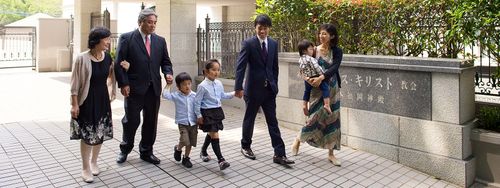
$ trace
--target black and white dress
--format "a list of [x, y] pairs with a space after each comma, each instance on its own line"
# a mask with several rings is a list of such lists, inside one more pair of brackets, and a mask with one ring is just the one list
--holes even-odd
[[87, 145], [96, 145], [101, 144], [106, 140], [113, 138], [112, 114], [111, 112], [110, 99], [107, 84], [107, 80], [109, 73], [112, 60], [111, 56], [106, 52], [105, 58], [102, 61], [98, 62], [91, 60], [92, 66], [92, 71], [88, 94], [84, 102], [79, 108], [80, 110], [78, 118], [76, 120], [77, 123], [71, 123], [71, 140], [82, 139]]

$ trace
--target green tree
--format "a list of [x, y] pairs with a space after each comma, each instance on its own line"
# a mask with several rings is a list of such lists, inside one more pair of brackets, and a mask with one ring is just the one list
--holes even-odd
[[61, 16], [62, 12], [62, 0], [0, 0], [0, 26], [5, 25], [24, 18], [33, 14], [38, 13], [45, 13], [55, 17]]
[[272, 19], [273, 25], [273, 29], [271, 33], [272, 36], [281, 41], [282, 47], [284, 51], [291, 51], [295, 50], [298, 42], [304, 39], [308, 39], [313, 41], [317, 26], [314, 22], [315, 19], [313, 14], [314, 8], [312, 0], [256, 0], [257, 10], [256, 9], [257, 14], [264, 13], [269, 15]]
[[[456, 5], [448, 12], [451, 16], [452, 25], [451, 29], [447, 32], [447, 36], [450, 37], [456, 36], [460, 37], [464, 44], [468, 46], [478, 46], [486, 51], [486, 53], [482, 55], [487, 55], [499, 62], [500, 54], [500, 0], [457, 0]], [[500, 66], [498, 66], [494, 75], [498, 81], [500, 77]]]

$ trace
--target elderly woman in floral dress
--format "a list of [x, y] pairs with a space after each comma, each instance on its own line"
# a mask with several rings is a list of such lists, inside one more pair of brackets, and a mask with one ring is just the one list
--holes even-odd
[[75, 140], [81, 140], [80, 147], [82, 162], [82, 177], [83, 181], [88, 183], [93, 182], [93, 175], [98, 175], [100, 171], [97, 164], [97, 160], [103, 141], [113, 138], [112, 116], [110, 103], [115, 97], [115, 82], [112, 59], [109, 53], [105, 52], [109, 48], [111, 32], [106, 28], [102, 27], [96, 27], [90, 31], [88, 39], [88, 50], [78, 55], [73, 65], [71, 80], [71, 113], [72, 119], [70, 129], [71, 134], [70, 139]]

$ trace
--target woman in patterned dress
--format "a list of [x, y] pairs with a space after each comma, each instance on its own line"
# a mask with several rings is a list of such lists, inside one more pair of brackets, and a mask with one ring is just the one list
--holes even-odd
[[[341, 165], [340, 161], [335, 156], [333, 150], [340, 150], [341, 135], [340, 124], [340, 96], [338, 95], [340, 86], [340, 82], [339, 69], [343, 54], [342, 50], [338, 46], [338, 36], [337, 29], [331, 24], [322, 24], [319, 29], [319, 40], [321, 44], [316, 49], [316, 58], [318, 59], [318, 63], [326, 70], [323, 75], [307, 80], [311, 85], [316, 86], [312, 89], [309, 105], [304, 107], [308, 109], [308, 117], [305, 125], [292, 145], [292, 152], [295, 156], [298, 153], [300, 142], [305, 142], [314, 147], [328, 149], [328, 160], [333, 164], [337, 166]], [[323, 103], [321, 90], [317, 87], [324, 79], [329, 80], [330, 92], [330, 106], [332, 113], [327, 113], [323, 107]]]
[[106, 28], [102, 27], [96, 27], [90, 31], [88, 39], [88, 50], [78, 55], [73, 65], [71, 80], [71, 113], [72, 119], [70, 129], [70, 139], [77, 139], [81, 140], [80, 147], [82, 162], [82, 177], [83, 181], [88, 183], [93, 182], [93, 175], [98, 175], [100, 171], [97, 164], [97, 160], [103, 141], [113, 138], [113, 132], [110, 102], [115, 98], [115, 83], [112, 59], [109, 53], [105, 52], [109, 48], [111, 32]]

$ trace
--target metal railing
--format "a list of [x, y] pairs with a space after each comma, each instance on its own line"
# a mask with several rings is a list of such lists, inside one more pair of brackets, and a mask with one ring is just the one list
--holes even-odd
[[0, 68], [13, 67], [30, 67], [35, 66], [36, 52], [36, 34], [33, 30], [33, 32], [19, 33], [0, 33]]
[[197, 28], [197, 42], [198, 72], [201, 76], [205, 60], [211, 59], [218, 59], [221, 64], [221, 77], [226, 78], [234, 78], [235, 64], [241, 49], [241, 42], [245, 39], [253, 35], [254, 35], [254, 27], [252, 22], [222, 22], [210, 23], [210, 18], [206, 17], [206, 24], [204, 29], [200, 27]]

